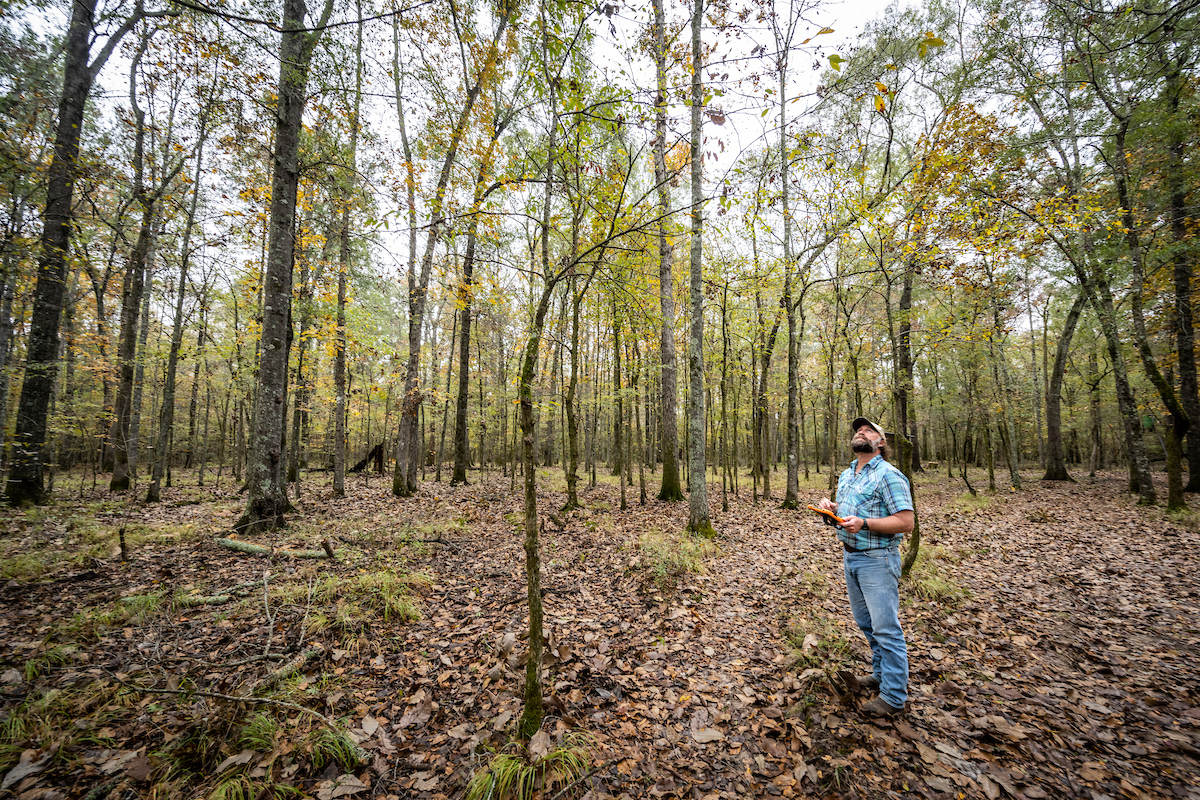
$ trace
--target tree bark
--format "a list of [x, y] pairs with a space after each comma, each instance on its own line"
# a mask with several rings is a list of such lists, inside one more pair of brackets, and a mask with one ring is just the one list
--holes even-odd
[[689, 530], [707, 537], [715, 536], [708, 505], [706, 463], [706, 399], [704, 375], [704, 327], [702, 242], [703, 226], [703, 156], [701, 148], [703, 95], [701, 82], [702, 60], [701, 34], [705, 0], [695, 0], [692, 19], [691, 152], [691, 192], [690, 283], [691, 317], [689, 351], [688, 465], [689, 499]]
[[350, 267], [350, 239], [351, 213], [357, 182], [357, 151], [362, 88], [362, 49], [363, 39], [362, 4], [360, 0], [356, 4], [359, 19], [355, 50], [355, 88], [354, 103], [350, 119], [349, 165], [345, 175], [338, 182], [341, 205], [341, 222], [339, 234], [339, 255], [337, 285], [336, 325], [333, 372], [335, 395], [334, 463], [332, 492], [335, 497], [345, 496], [345, 486], [347, 433], [346, 428], [347, 400], [346, 352], [347, 348], [346, 317], [347, 281]]
[[1061, 397], [1062, 385], [1070, 352], [1070, 345], [1080, 316], [1086, 302], [1086, 295], [1080, 291], [1067, 315], [1057, 344], [1055, 361], [1046, 400], [1047, 439], [1046, 470], [1042, 480], [1055, 481], [1073, 481], [1066, 467], [1062, 437]]
[[683, 499], [678, 466], [677, 365], [673, 325], [675, 315], [672, 264], [672, 248], [667, 235], [669, 216], [669, 178], [665, 161], [667, 129], [666, 23], [663, 0], [652, 0], [654, 19], [654, 55], [656, 67], [655, 130], [653, 158], [660, 217], [658, 227], [659, 262], [659, 290], [662, 321], [660, 344], [661, 370], [661, 426], [660, 439], [663, 464], [662, 481], [658, 499], [673, 502]]
[[286, 476], [283, 450], [288, 356], [291, 328], [291, 298], [295, 244], [294, 225], [299, 176], [299, 137], [312, 53], [332, 10], [333, 0], [327, 0], [316, 31], [309, 34], [304, 23], [307, 10], [304, 0], [285, 0], [280, 53], [280, 70], [273, 159], [272, 194], [268, 225], [267, 257], [263, 281], [263, 297], [258, 386], [246, 477], [248, 505], [235, 527], [252, 533], [282, 525], [284, 514], [292, 508], [286, 492]]

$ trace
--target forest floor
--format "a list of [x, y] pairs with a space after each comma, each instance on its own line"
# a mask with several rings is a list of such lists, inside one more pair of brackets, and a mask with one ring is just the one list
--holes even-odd
[[[1200, 798], [1200, 536], [1196, 517], [1136, 506], [1118, 472], [1069, 484], [1043, 484], [1027, 471], [1022, 490], [970, 497], [942, 474], [917, 478], [924, 558], [900, 590], [911, 665], [910, 704], [897, 720], [872, 721], [838, 673], [867, 671], [868, 651], [846, 605], [840, 550], [817, 516], [751, 500], [748, 482], [723, 513], [719, 485], [709, 487], [718, 537], [710, 543], [682, 535], [688, 504], [638, 503], [636, 485], [623, 512], [613, 482], [585, 491], [562, 531], [548, 521], [542, 534], [543, 586], [551, 654], [546, 663], [547, 731], [555, 742], [586, 746], [589, 768], [581, 779], [537, 796], [604, 798], [886, 797], [973, 798]], [[252, 540], [279, 549], [270, 559], [219, 546], [243, 499], [180, 474], [162, 504], [147, 506], [91, 488], [88, 478], [61, 478], [51, 507], [1, 511], [0, 666], [0, 798], [266, 797], [457, 798], [495, 750], [509, 750], [522, 700], [526, 601], [520, 499], [496, 472], [467, 487], [425, 482], [416, 498], [394, 498], [388, 477], [351, 478], [344, 498], [332, 498], [322, 474], [305, 484], [290, 528]], [[542, 511], [561, 508], [561, 470], [539, 471]], [[318, 550], [328, 537], [338, 560], [291, 558], [289, 550]], [[824, 475], [813, 475], [806, 502], [823, 495]]]

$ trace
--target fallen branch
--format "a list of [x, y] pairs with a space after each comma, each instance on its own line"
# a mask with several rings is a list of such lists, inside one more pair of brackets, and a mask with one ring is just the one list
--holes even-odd
[[117, 681], [123, 686], [134, 692], [169, 695], [186, 695], [190, 697], [200, 697], [225, 700], [233, 702], [255, 704], [263, 704], [286, 708], [307, 714], [316, 718], [331, 729], [341, 731], [342, 727], [333, 719], [317, 711], [287, 701], [251, 696], [242, 697], [200, 690], [164, 689], [134, 686], [122, 681]]
[[321, 654], [323, 650], [311, 649], [303, 652], [286, 664], [263, 678], [258, 684], [256, 688], [273, 688], [302, 667], [312, 658]]
[[608, 762], [601, 762], [590, 769], [584, 774], [571, 783], [566, 786], [550, 799], [552, 800], [560, 800], [570, 791], [599, 772], [601, 768], [606, 766]]
[[234, 597], [230, 594], [219, 594], [221, 595], [203, 596], [185, 596], [179, 597], [176, 601], [176, 605], [182, 608], [193, 608], [201, 606], [214, 605], [222, 604], [231, 601]]
[[281, 549], [253, 544], [245, 541], [223, 538], [219, 538], [215, 541], [220, 547], [253, 555], [258, 555], [274, 557], [283, 556], [294, 558], [317, 558], [322, 559], [335, 557], [323, 550], [295, 550]]
[[217, 665], [224, 668], [242, 666], [264, 660], [277, 661], [284, 659], [287, 655], [280, 653], [265, 653], [235, 661]]

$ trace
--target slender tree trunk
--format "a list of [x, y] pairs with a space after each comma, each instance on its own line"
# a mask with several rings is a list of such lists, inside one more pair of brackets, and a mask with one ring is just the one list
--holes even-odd
[[919, 449], [917, 443], [917, 430], [915, 408], [915, 401], [911, 402], [915, 386], [914, 362], [911, 339], [913, 310], [912, 301], [914, 274], [914, 266], [910, 264], [904, 273], [901, 294], [898, 307], [899, 319], [897, 343], [898, 381], [897, 427], [899, 432], [908, 434], [911, 446], [911, 473], [922, 472]]
[[[408, 357], [398, 442], [396, 471], [393, 482], [393, 494], [410, 497], [416, 490], [418, 434], [418, 412], [423, 398], [419, 383], [421, 336], [429, 281], [436, 248], [445, 224], [444, 208], [452, 170], [459, 147], [466, 133], [473, 108], [485, 82], [495, 71], [502, 41], [509, 22], [518, 7], [512, 3], [500, 5], [500, 13], [491, 43], [467, 92], [463, 106], [452, 129], [431, 203], [427, 238], [419, 276], [414, 274], [411, 262], [408, 279], [409, 307]], [[397, 106], [401, 105], [397, 87]], [[410, 156], [406, 144], [406, 160]]]
[[614, 405], [613, 426], [614, 460], [615, 458], [614, 472], [618, 477], [620, 492], [620, 510], [624, 511], [628, 508], [626, 492], [624, 454], [622, 431], [624, 422], [623, 401], [621, 386], [621, 318], [614, 298], [612, 309], [613, 317], [613, 385]]
[[668, 91], [666, 71], [667, 48], [666, 39], [666, 21], [663, 0], [652, 0], [654, 19], [654, 53], [656, 69], [655, 130], [653, 156], [660, 217], [658, 228], [659, 258], [659, 288], [662, 323], [660, 345], [661, 367], [661, 455], [663, 462], [662, 482], [658, 498], [670, 502], [682, 500], [683, 496], [678, 467], [677, 366], [673, 325], [675, 315], [672, 264], [672, 248], [667, 236], [668, 212], [670, 206], [669, 181], [666, 164]]
[[1171, 258], [1175, 306], [1176, 353], [1178, 357], [1180, 382], [1179, 391], [1181, 404], [1190, 422], [1186, 432], [1188, 468], [1188, 481], [1183, 490], [1187, 492], [1200, 492], [1200, 394], [1195, 353], [1195, 339], [1191, 289], [1194, 266], [1194, 251], [1184, 243], [1190, 239], [1187, 227], [1189, 222], [1188, 187], [1185, 182], [1185, 146], [1180, 108], [1181, 97], [1185, 89], [1180, 70], [1174, 64], [1167, 74], [1166, 88], [1171, 122], [1165, 178], [1170, 197], [1170, 228], [1175, 250]]
[[132, 480], [130, 448], [137, 445], [131, 441], [130, 426], [132, 417], [138, 331], [148, 254], [151, 244], [154, 208], [149, 202], [144, 209], [138, 238], [130, 258], [130, 263], [123, 286], [120, 337], [118, 350], [119, 378], [112, 424], [109, 436], [114, 455], [114, 466], [109, 488], [113, 492], [128, 491]]
[[1046, 399], [1047, 441], [1046, 461], [1047, 465], [1043, 480], [1060, 481], [1072, 481], [1066, 467], [1062, 437], [1061, 393], [1063, 380], [1070, 353], [1070, 345], [1080, 316], [1086, 301], [1086, 295], [1081, 291], [1076, 298], [1064, 321], [1063, 329], [1058, 341], [1055, 360], [1050, 380], [1050, 386]]
[[[443, 402], [443, 411], [440, 429], [440, 437], [436, 455], [435, 482], [440, 483], [441, 478], [444, 455], [450, 398], [450, 388], [452, 380], [454, 361], [454, 351], [458, 336], [458, 321], [460, 312], [455, 310], [452, 325], [452, 335], [447, 354], [445, 398]], [[463, 366], [459, 364], [460, 374]], [[434, 356], [436, 360], [436, 347]]]
[[[201, 186], [203, 148], [208, 135], [207, 116], [202, 118], [196, 150], [196, 165], [192, 195], [184, 228], [180, 256], [180, 273], [174, 313], [171, 342], [168, 357], [162, 404], [159, 415], [159, 427], [156, 445], [156, 454], [146, 500], [149, 503], [161, 501], [161, 485], [169, 451], [170, 433], [173, 428], [178, 361], [183, 339], [183, 309], [190, 264], [191, 246], [191, 236], [194, 229]], [[193, 444], [195, 407], [196, 403], [195, 383], [194, 379], [191, 406], [189, 445], [189, 461]]]
[[345, 308], [347, 296], [347, 280], [350, 267], [350, 237], [351, 213], [357, 182], [357, 151], [362, 88], [362, 47], [363, 39], [362, 4], [360, 0], [356, 3], [359, 19], [357, 30], [355, 57], [356, 79], [354, 101], [350, 122], [349, 166], [339, 181], [341, 205], [341, 222], [339, 234], [339, 255], [337, 285], [337, 300], [333, 374], [335, 394], [335, 416], [333, 485], [332, 490], [335, 497], [345, 496], [345, 482], [347, 434], [346, 428], [347, 398], [346, 355], [347, 341]]
[[689, 355], [690, 397], [688, 419], [689, 459], [688, 466], [689, 494], [689, 531], [710, 537], [715, 536], [708, 505], [706, 465], [706, 399], [704, 375], [704, 325], [702, 251], [703, 215], [702, 154], [701, 146], [703, 93], [701, 80], [702, 62], [701, 34], [705, 0], [694, 0], [695, 5], [692, 21], [691, 166], [692, 199], [691, 208], [690, 271], [691, 317]]
[[579, 358], [582, 292], [571, 289], [571, 322], [570, 373], [568, 388], [565, 399], [568, 440], [568, 451], [566, 463], [566, 472], [567, 498], [562, 510], [566, 512], [579, 507], [577, 488], [579, 452], [578, 441], [578, 416], [576, 408], [576, 399], [580, 358]]
[[1171, 384], [1159, 369], [1147, 335], [1143, 309], [1143, 293], [1145, 289], [1145, 267], [1138, 225], [1135, 215], [1129, 177], [1126, 172], [1129, 157], [1126, 145], [1126, 135], [1130, 118], [1120, 120], [1115, 139], [1116, 156], [1113, 162], [1114, 182], [1121, 208], [1128, 255], [1133, 267], [1136, 283], [1130, 294], [1136, 347], [1146, 373], [1168, 412], [1165, 442], [1168, 483], [1168, 511], [1185, 509], [1182, 475], [1182, 444], [1191, 423]]
[[[455, 423], [455, 458], [451, 485], [467, 484], [467, 471], [470, 463], [468, 433], [469, 372], [473, 292], [473, 275], [479, 218], [484, 201], [491, 190], [483, 185], [492, 171], [495, 149], [512, 116], [494, 123], [488, 147], [480, 162], [476, 180], [462, 273], [458, 296], [461, 322], [458, 386]], [[481, 437], [480, 461], [483, 458]], [[480, 421], [481, 431], [484, 421], [481, 415]], [[478, 367], [482, 375], [482, 362]]]
[[294, 226], [299, 176], [299, 139], [312, 53], [332, 10], [333, 0], [327, 0], [315, 32], [309, 33], [305, 21], [307, 10], [304, 0], [285, 0], [280, 53], [280, 71], [273, 160], [272, 193], [268, 225], [267, 259], [263, 282], [263, 298], [257, 396], [247, 469], [247, 508], [235, 527], [252, 533], [282, 525], [284, 514], [292, 508], [286, 492], [286, 474], [283, 447], [286, 403], [288, 352], [291, 338], [291, 298], [295, 244]]

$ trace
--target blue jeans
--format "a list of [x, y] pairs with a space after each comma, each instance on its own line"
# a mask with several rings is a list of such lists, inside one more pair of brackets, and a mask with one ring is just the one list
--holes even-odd
[[850, 604], [854, 619], [869, 643], [872, 653], [872, 673], [880, 682], [880, 697], [892, 706], [903, 707], [907, 701], [908, 663], [906, 643], [899, 619], [899, 603], [898, 584], [901, 573], [901, 561], [898, 542], [891, 547], [854, 552], [843, 552], [843, 563]]

